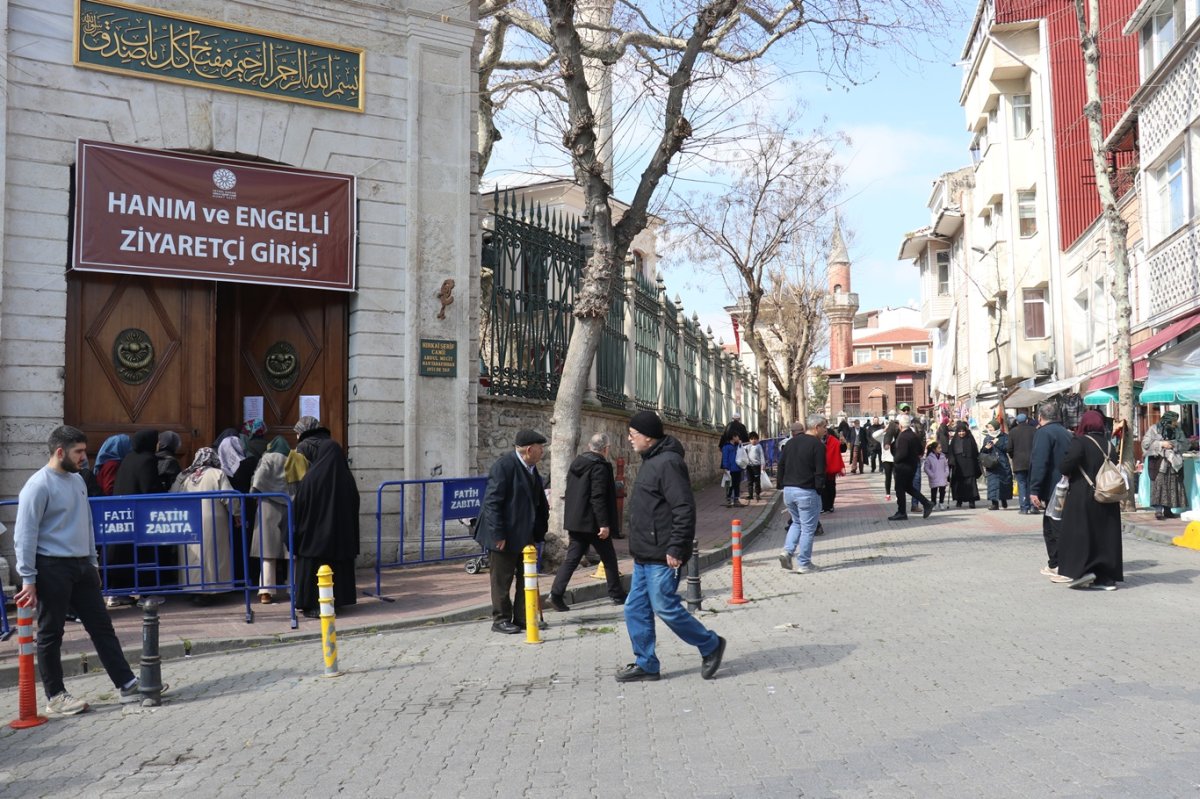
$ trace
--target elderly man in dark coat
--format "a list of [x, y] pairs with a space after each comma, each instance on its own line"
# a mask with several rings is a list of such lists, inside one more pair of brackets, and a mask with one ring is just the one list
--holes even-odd
[[1012, 467], [1018, 490], [1019, 514], [1028, 514], [1032, 513], [1032, 505], [1029, 499], [1029, 475], [1034, 438], [1036, 427], [1029, 423], [1025, 414], [1021, 413], [1016, 416], [1015, 423], [1009, 431], [1009, 441], [1012, 460]]
[[624, 605], [625, 597], [612, 540], [620, 530], [621, 519], [617, 511], [616, 484], [612, 465], [609, 460], [610, 439], [606, 433], [595, 433], [589, 441], [588, 451], [578, 456], [569, 468], [564, 499], [564, 526], [568, 533], [570, 541], [566, 556], [557, 573], [550, 594], [550, 603], [559, 612], [569, 611], [564, 594], [570, 579], [589, 547], [594, 547], [604, 566], [609, 597], [615, 605]]
[[[492, 631], [504, 634], [519, 634], [525, 629], [526, 621], [522, 581], [519, 576], [523, 570], [522, 551], [527, 545], [544, 542], [548, 527], [549, 509], [542, 480], [536, 466], [543, 456], [546, 438], [534, 430], [524, 429], [518, 432], [514, 441], [514, 451], [500, 456], [490, 470], [481, 513], [475, 532], [476, 541], [489, 550], [491, 596], [493, 615]], [[516, 583], [516, 599], [512, 596], [514, 579]]]
[[[1073, 436], [1061, 423], [1061, 413], [1056, 403], [1043, 403], [1038, 412], [1039, 424], [1035, 432], [1031, 458], [1029, 490], [1031, 503], [1035, 507], [1044, 507], [1050, 499], [1061, 476], [1060, 468]], [[1047, 554], [1047, 565], [1040, 570], [1042, 574], [1053, 579], [1059, 575], [1059, 562], [1058, 543], [1061, 527], [1061, 521], [1052, 519], [1047, 513], [1043, 518], [1043, 533]]]

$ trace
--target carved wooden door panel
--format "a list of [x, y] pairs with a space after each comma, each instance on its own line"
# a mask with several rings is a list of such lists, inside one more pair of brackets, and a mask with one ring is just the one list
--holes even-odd
[[245, 397], [261, 397], [268, 439], [282, 433], [294, 447], [296, 439], [292, 429], [300, 414], [301, 396], [320, 397], [320, 420], [340, 442], [345, 443], [347, 393], [347, 298], [341, 293], [293, 288], [234, 284], [221, 284], [218, 289], [218, 428], [241, 427]]
[[102, 274], [70, 275], [68, 281], [64, 420], [88, 433], [90, 452], [95, 453], [107, 436], [148, 428], [177, 431], [183, 440], [180, 454], [187, 461], [198, 446], [205, 446], [214, 439], [212, 403], [215, 289], [211, 283]]

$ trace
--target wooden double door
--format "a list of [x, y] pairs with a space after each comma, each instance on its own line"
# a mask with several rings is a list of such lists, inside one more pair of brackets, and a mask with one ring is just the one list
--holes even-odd
[[301, 397], [319, 397], [321, 422], [345, 442], [347, 378], [347, 300], [345, 294], [305, 289], [112, 275], [75, 273], [69, 276], [64, 419], [89, 435], [89, 451], [94, 453], [107, 436], [149, 428], [177, 431], [183, 442], [179, 455], [187, 463], [198, 448], [210, 445], [222, 429], [241, 426], [247, 398], [261, 407], [269, 438], [283, 433], [294, 446], [292, 427], [300, 414]]

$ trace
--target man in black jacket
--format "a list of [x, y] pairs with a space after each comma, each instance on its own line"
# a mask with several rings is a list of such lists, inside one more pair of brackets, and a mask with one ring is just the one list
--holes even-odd
[[568, 533], [570, 541], [566, 556], [557, 573], [550, 594], [550, 603], [557, 611], [566, 612], [570, 609], [563, 598], [570, 579], [589, 547], [594, 547], [604, 566], [609, 596], [614, 605], [624, 604], [625, 599], [612, 538], [620, 532], [620, 519], [617, 513], [616, 488], [612, 465], [609, 461], [610, 440], [606, 433], [596, 433], [590, 439], [587, 452], [577, 457], [570, 467], [566, 483], [564, 507], [564, 526]]
[[[475, 532], [475, 539], [489, 551], [491, 597], [493, 612], [492, 631], [507, 634], [520, 634], [526, 623], [521, 574], [523, 570], [522, 550], [530, 544], [543, 542], [548, 528], [549, 509], [542, 480], [536, 468], [544, 453], [545, 437], [533, 430], [523, 429], [515, 437], [515, 451], [499, 457], [490, 470], [481, 513]], [[514, 579], [517, 585], [515, 602], [511, 595]]]
[[817, 530], [826, 476], [826, 449], [821, 439], [827, 428], [827, 418], [819, 414], [811, 414], [804, 423], [794, 422], [791, 428], [792, 436], [784, 446], [777, 466], [777, 486], [783, 491], [784, 501], [791, 518], [783, 549], [779, 557], [782, 568], [803, 574], [820, 570], [811, 560], [814, 536]]
[[1015, 423], [1009, 431], [1009, 436], [1012, 459], [1012, 466], [1018, 490], [1019, 513], [1028, 515], [1033, 511], [1029, 496], [1029, 481], [1033, 443], [1037, 427], [1028, 423], [1026, 415], [1022, 413], [1016, 416]]
[[[1040, 406], [1038, 414], [1039, 423], [1034, 436], [1030, 464], [1029, 499], [1033, 507], [1042, 509], [1052, 496], [1055, 487], [1061, 477], [1059, 467], [1073, 436], [1063, 425], [1058, 405], [1050, 401]], [[1060, 522], [1045, 514], [1042, 519], [1043, 533], [1047, 556], [1047, 565], [1039, 571], [1056, 582], [1058, 577], [1058, 542]], [[1067, 577], [1063, 582], [1071, 581]]]
[[923, 438], [912, 429], [912, 419], [909, 414], [903, 413], [896, 417], [899, 431], [892, 446], [894, 465], [895, 489], [897, 500], [897, 512], [888, 518], [894, 521], [907, 519], [906, 494], [910, 494], [923, 507], [923, 518], [929, 518], [934, 504], [915, 488], [914, 480], [924, 448]]
[[695, 530], [695, 503], [683, 449], [678, 440], [665, 434], [661, 420], [651, 411], [640, 411], [629, 421], [629, 440], [632, 447], [643, 459], [630, 500], [629, 548], [634, 561], [631, 589], [625, 603], [626, 625], [636, 660], [616, 673], [617, 682], [659, 680], [660, 664], [655, 652], [656, 637], [655, 616], [662, 620], [684, 642], [697, 648], [702, 656], [701, 677], [711, 679], [719, 668], [726, 645], [726, 640], [705, 627], [685, 610], [678, 594], [681, 569], [692, 553]]

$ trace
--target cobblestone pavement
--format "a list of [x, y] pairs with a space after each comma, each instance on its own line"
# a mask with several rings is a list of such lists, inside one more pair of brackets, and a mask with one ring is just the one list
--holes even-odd
[[121, 708], [102, 674], [73, 678], [69, 690], [94, 702], [92, 712], [25, 731], [0, 730], [0, 796], [190, 796], [656, 797], [1200, 797], [1200, 688], [1195, 684], [1200, 648], [1195, 632], [1200, 553], [1131, 538], [1125, 541], [1126, 584], [1117, 592], [1071, 591], [1037, 574], [1044, 561], [1039, 518], [986, 510], [937, 512], [930, 520], [891, 523], [875, 474], [843, 478], [837, 512], [826, 517], [814, 558], [822, 572], [796, 576], [779, 567], [782, 522], [760, 538], [745, 558], [746, 606], [728, 606], [729, 567], [705, 575], [706, 622], [730, 640], [725, 662], [715, 681], [701, 680], [698, 655], [661, 630], [662, 682], [618, 685], [611, 673], [632, 658], [619, 609], [599, 602], [552, 614], [544, 645], [532, 646], [474, 623], [341, 638], [342, 678], [323, 679], [320, 648], [315, 642], [172, 661], [164, 675], [174, 686], [170, 703], [159, 709]]

